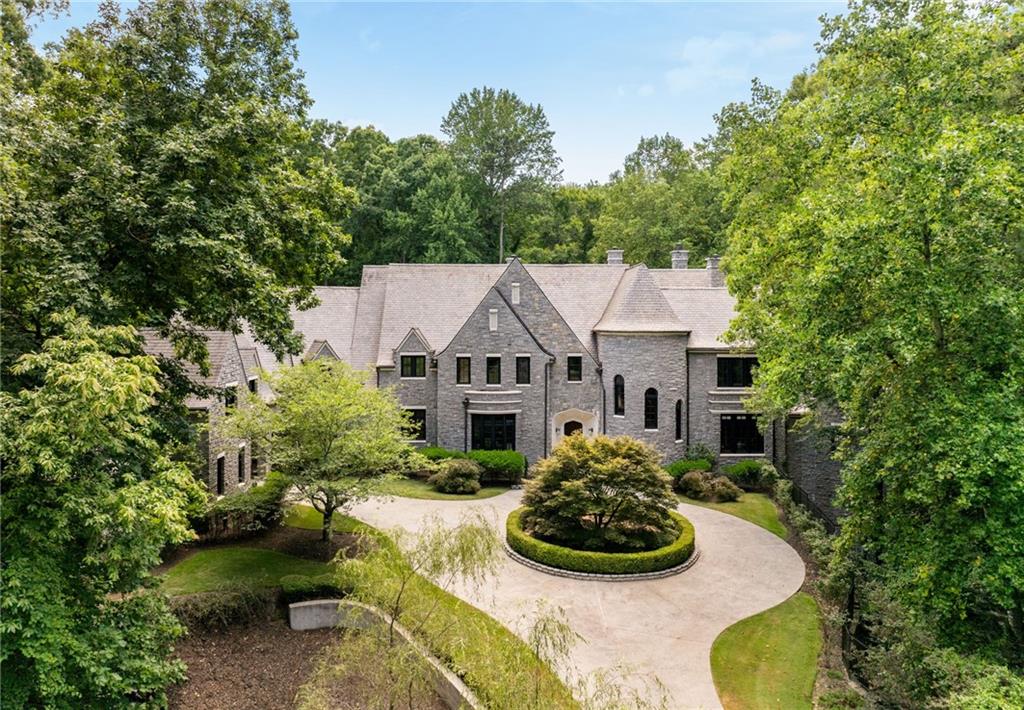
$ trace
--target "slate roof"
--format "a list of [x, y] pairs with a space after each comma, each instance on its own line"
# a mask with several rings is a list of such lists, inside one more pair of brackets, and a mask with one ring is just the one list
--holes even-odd
[[351, 351], [360, 289], [355, 287], [320, 287], [315, 290], [321, 304], [304, 311], [293, 310], [291, 314], [297, 332], [303, 335], [307, 358], [315, 341], [325, 341], [338, 358], [345, 361], [351, 361]]
[[592, 352], [596, 352], [593, 329], [601, 318], [613, 293], [623, 274], [630, 267], [620, 264], [572, 264], [566, 265], [528, 264], [524, 267], [534, 279], [577, 337]]
[[646, 333], [682, 333], [686, 330], [665, 298], [650, 272], [645, 265], [641, 264], [632, 267], [623, 274], [610, 300], [600, 321], [594, 326], [594, 330], [599, 332]]
[[725, 349], [729, 347], [718, 338], [727, 330], [731, 320], [735, 315], [735, 301], [725, 287], [703, 287], [664, 288], [660, 290], [683, 326], [690, 331], [688, 348], [706, 348]]
[[[149, 355], [166, 358], [180, 363], [185, 374], [195, 383], [207, 387], [218, 387], [220, 383], [220, 372], [225, 360], [233, 354], [232, 350], [237, 347], [233, 333], [216, 330], [200, 330], [199, 332], [206, 340], [209, 366], [207, 375], [203, 375], [196, 364], [186, 361], [179, 360], [176, 356], [173, 345], [169, 339], [160, 335], [157, 328], [140, 328], [139, 332], [143, 339], [143, 350]], [[207, 408], [211, 402], [211, 398], [202, 398], [191, 395], [186, 400], [186, 406], [190, 408]]]

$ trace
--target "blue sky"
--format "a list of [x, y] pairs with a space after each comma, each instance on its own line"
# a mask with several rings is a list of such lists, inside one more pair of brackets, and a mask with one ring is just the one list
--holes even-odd
[[[792, 75], [815, 62], [820, 14], [840, 14], [846, 7], [841, 1], [624, 4], [610, 3], [429, 4], [296, 2], [292, 7], [299, 35], [300, 63], [314, 102], [313, 115], [352, 124], [372, 124], [393, 137], [439, 132], [440, 121], [458, 93], [483, 85], [512, 89], [528, 102], [542, 104], [552, 126], [566, 181], [605, 180], [642, 136], [670, 132], [689, 143], [713, 131], [713, 115], [723, 104], [748, 97], [750, 80], [756, 76], [774, 86], [785, 87]], [[33, 36], [37, 43], [58, 39], [67, 26], [81, 24], [95, 16], [96, 4], [74, 2], [69, 16], [43, 22]]]

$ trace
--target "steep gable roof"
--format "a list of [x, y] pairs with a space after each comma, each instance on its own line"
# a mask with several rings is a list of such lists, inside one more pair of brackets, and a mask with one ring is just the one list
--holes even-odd
[[629, 268], [622, 276], [614, 292], [601, 319], [593, 328], [598, 332], [610, 332], [681, 333], [687, 330], [679, 320], [646, 267], [641, 264]]
[[326, 341], [337, 358], [346, 361], [350, 359], [360, 289], [355, 287], [317, 287], [315, 292], [320, 302], [317, 306], [303, 311], [293, 309], [291, 314], [296, 332], [302, 334], [307, 351], [305, 359], [309, 359], [309, 351], [315, 340]]
[[[234, 334], [227, 331], [211, 330], [200, 330], [199, 333], [205, 338], [209, 362], [208, 374], [203, 374], [195, 363], [179, 359], [175, 353], [173, 343], [167, 338], [162, 336], [157, 328], [140, 328], [139, 332], [143, 339], [143, 351], [152, 356], [165, 358], [179, 363], [185, 375], [194, 383], [203, 387], [215, 388], [221, 386], [220, 377], [221, 369], [228, 358], [240, 355]], [[204, 408], [210, 404], [211, 399], [190, 395], [186, 400], [186, 406], [193, 408]]]
[[615, 289], [628, 267], [620, 264], [524, 264], [524, 268], [532, 277], [577, 337], [591, 352], [595, 352], [593, 333], [594, 327], [600, 320]]
[[688, 348], [703, 348], [724, 349], [729, 347], [718, 338], [728, 329], [731, 320], [735, 317], [735, 300], [725, 287], [666, 288], [661, 291], [679, 320], [690, 333]]

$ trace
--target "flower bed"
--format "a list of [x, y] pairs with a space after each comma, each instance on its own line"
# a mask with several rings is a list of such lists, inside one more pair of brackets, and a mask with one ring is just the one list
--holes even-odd
[[634, 574], [660, 571], [677, 566], [689, 559], [694, 550], [694, 529], [687, 519], [675, 512], [669, 513], [680, 531], [674, 542], [656, 549], [640, 552], [599, 552], [578, 550], [538, 540], [524, 531], [521, 526], [520, 517], [525, 508], [520, 508], [509, 514], [506, 523], [506, 541], [513, 551], [537, 563], [569, 571], [598, 574]]

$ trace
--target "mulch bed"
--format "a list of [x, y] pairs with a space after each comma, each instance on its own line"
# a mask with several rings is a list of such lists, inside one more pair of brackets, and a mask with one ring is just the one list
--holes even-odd
[[169, 693], [170, 708], [214, 710], [276, 708], [293, 708], [296, 692], [308, 679], [322, 650], [331, 642], [338, 639], [337, 630], [292, 631], [281, 618], [249, 626], [231, 628], [221, 631], [192, 632], [177, 644], [177, 654], [188, 666], [188, 679], [184, 684], [172, 687]]

